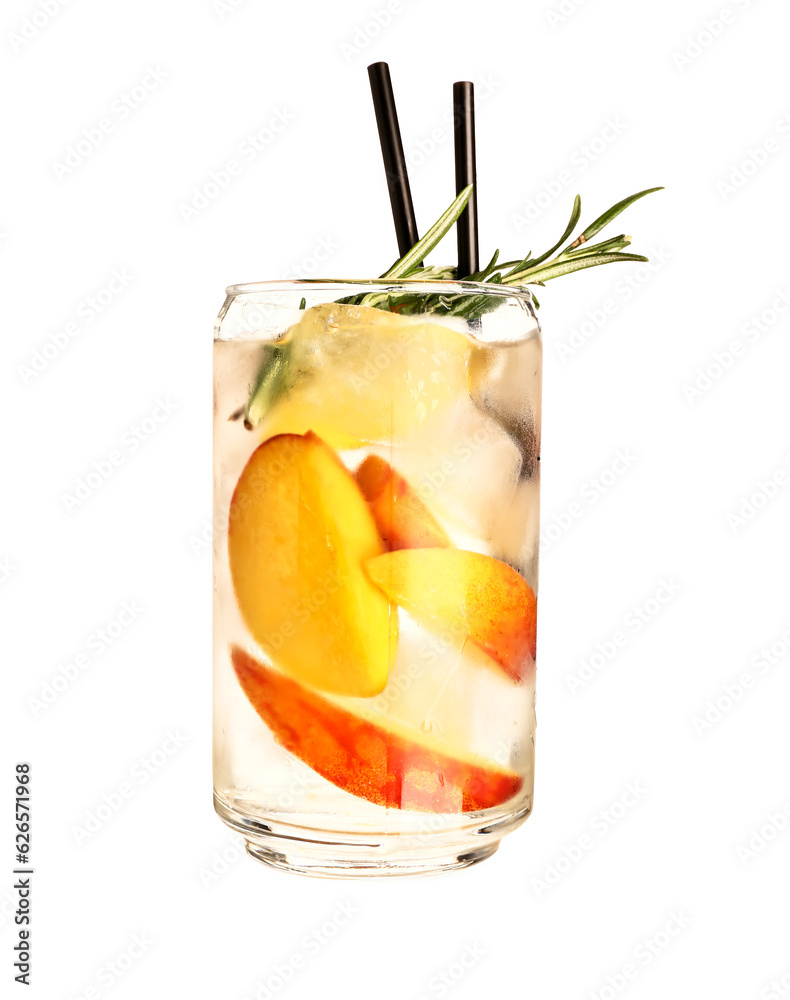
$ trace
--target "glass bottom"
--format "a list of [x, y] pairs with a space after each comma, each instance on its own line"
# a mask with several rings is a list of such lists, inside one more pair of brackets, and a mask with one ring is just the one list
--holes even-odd
[[275, 819], [245, 816], [225, 803], [215, 793], [214, 802], [216, 812], [227, 825], [244, 837], [247, 854], [272, 868], [318, 877], [347, 879], [383, 876], [427, 875], [466, 868], [481, 862], [495, 853], [503, 836], [525, 821], [531, 810], [531, 799], [517, 811], [493, 822], [482, 820], [459, 829], [420, 835], [418, 844], [414, 837], [395, 832], [354, 834], [300, 826]]

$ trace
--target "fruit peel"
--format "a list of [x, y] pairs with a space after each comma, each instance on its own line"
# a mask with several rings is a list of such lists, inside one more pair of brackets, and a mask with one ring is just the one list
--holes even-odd
[[232, 666], [247, 699], [271, 732], [276, 742], [337, 787], [382, 807], [434, 813], [472, 813], [499, 806], [515, 796], [523, 788], [523, 780], [517, 772], [501, 768], [494, 763], [452, 755], [434, 747], [419, 735], [394, 730], [340, 707], [327, 698], [255, 659], [238, 646], [231, 647]]

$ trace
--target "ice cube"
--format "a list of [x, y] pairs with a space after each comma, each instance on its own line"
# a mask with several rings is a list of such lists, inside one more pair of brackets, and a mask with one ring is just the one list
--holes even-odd
[[[422, 627], [401, 610], [398, 651], [384, 691], [376, 697], [365, 699], [341, 699], [352, 711], [372, 717], [381, 723], [414, 732], [444, 752], [477, 755], [505, 766], [517, 766], [517, 741], [534, 732], [534, 672], [526, 682], [517, 684], [475, 644], [452, 630], [432, 631]], [[521, 746], [525, 753], [531, 748]]]
[[436, 425], [431, 433], [411, 438], [407, 444], [373, 449], [406, 478], [458, 547], [487, 553], [492, 539], [498, 535], [501, 521], [512, 502], [520, 476], [522, 457], [519, 447], [495, 420], [478, 409], [467, 396], [460, 396], [448, 418]]
[[286, 362], [276, 369], [277, 393], [265, 385], [265, 412], [260, 412], [262, 430], [267, 437], [277, 433], [314, 431], [335, 447], [351, 447], [370, 442], [386, 442], [431, 429], [444, 418], [460, 396], [468, 397], [467, 363], [474, 346], [467, 336], [442, 325], [373, 308], [330, 303], [307, 311], [302, 319], [274, 349], [281, 351]]

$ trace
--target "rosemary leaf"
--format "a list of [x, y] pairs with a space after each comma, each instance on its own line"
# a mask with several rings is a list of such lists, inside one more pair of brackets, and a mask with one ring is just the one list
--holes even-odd
[[472, 194], [472, 185], [470, 184], [462, 191], [438, 220], [416, 244], [386, 272], [381, 277], [386, 278], [401, 278], [414, 266], [420, 263], [429, 252], [434, 249], [456, 222], [465, 208]]
[[[571, 234], [575, 228], [581, 213], [581, 200], [579, 195], [576, 194], [570, 219], [563, 234], [553, 247], [537, 258], [531, 261], [531, 267], [540, 264], [551, 256], [564, 242]], [[516, 273], [516, 270], [521, 270], [520, 266], [514, 269], [512, 273]], [[529, 256], [521, 263], [525, 263], [529, 258]]]
[[556, 262], [550, 261], [532, 270], [522, 272], [507, 279], [506, 284], [527, 284], [538, 283], [542, 284], [546, 281], [579, 270], [599, 265], [622, 261], [648, 262], [648, 258], [640, 255], [619, 253], [618, 252]]
[[664, 189], [660, 186], [641, 191], [620, 201], [605, 212], [597, 219], [567, 248], [571, 250], [585, 242], [595, 235], [632, 204], [646, 195]]
[[485, 281], [493, 271], [499, 256], [499, 250], [497, 249], [488, 265], [481, 271], [474, 272], [467, 276], [462, 280], [481, 282]]
[[557, 260], [568, 259], [576, 259], [582, 256], [604, 252], [613, 252], [621, 249], [631, 244], [631, 237], [624, 235], [620, 236], [594, 244], [583, 243], [574, 249], [567, 249], [556, 258]]

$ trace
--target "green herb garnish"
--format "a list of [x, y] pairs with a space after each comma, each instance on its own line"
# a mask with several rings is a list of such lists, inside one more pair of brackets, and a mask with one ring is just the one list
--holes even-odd
[[[489, 264], [483, 270], [459, 277], [454, 266], [421, 266], [424, 259], [438, 244], [452, 227], [463, 211], [471, 194], [471, 184], [455, 200], [425, 235], [380, 278], [405, 280], [458, 280], [503, 286], [520, 287], [531, 285], [544, 286], [547, 281], [587, 268], [615, 262], [647, 262], [646, 256], [621, 252], [632, 243], [630, 236], [622, 235], [591, 245], [588, 241], [637, 200], [663, 188], [654, 187], [625, 198], [607, 210], [566, 246], [560, 249], [572, 236], [581, 215], [581, 198], [576, 196], [568, 225], [559, 240], [543, 254], [533, 257], [531, 252], [521, 259], [498, 263], [499, 251], [495, 252]], [[396, 292], [386, 291], [341, 300], [348, 303], [360, 304], [405, 314], [432, 313], [461, 316], [470, 319], [480, 316], [499, 305], [494, 297], [484, 294], [477, 295], [445, 293]]]
[[[547, 251], [534, 258], [531, 252], [522, 258], [499, 263], [499, 249], [495, 252], [487, 266], [481, 270], [458, 278], [456, 266], [422, 266], [424, 259], [441, 241], [461, 215], [472, 193], [472, 184], [463, 190], [422, 238], [380, 277], [398, 283], [406, 281], [465, 281], [507, 287], [544, 286], [545, 282], [582, 269], [617, 262], [647, 262], [646, 256], [622, 252], [631, 242], [630, 236], [621, 235], [592, 245], [589, 241], [636, 200], [663, 188], [654, 187], [625, 198], [606, 211], [576, 237], [571, 239], [581, 214], [581, 199], [576, 195], [569, 222], [559, 240]], [[435, 314], [457, 316], [473, 321], [499, 306], [499, 297], [488, 293], [472, 294], [467, 293], [410, 291], [400, 288], [393, 290], [385, 287], [381, 292], [370, 292], [341, 299], [341, 303], [372, 307], [405, 315]], [[267, 345], [243, 414], [246, 427], [256, 426], [294, 376], [290, 371], [290, 344], [286, 342], [273, 346]], [[298, 309], [304, 310], [307, 302], [303, 296]]]

